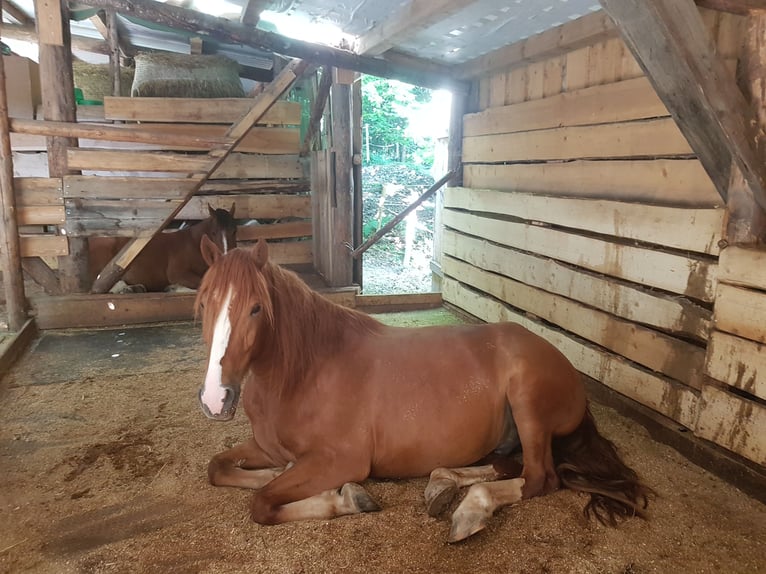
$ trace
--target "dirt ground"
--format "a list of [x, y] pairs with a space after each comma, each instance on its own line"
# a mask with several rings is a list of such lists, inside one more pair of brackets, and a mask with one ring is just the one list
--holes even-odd
[[248, 521], [248, 491], [208, 486], [205, 467], [211, 455], [248, 437], [249, 429], [242, 412], [230, 423], [209, 422], [200, 412], [195, 395], [203, 377], [205, 359], [197, 324], [134, 329], [44, 334], [35, 347], [0, 384], [0, 572], [81, 573], [354, 573], [497, 572], [520, 573], [766, 573], [766, 507], [691, 463], [670, 448], [652, 441], [641, 426], [598, 404], [593, 408], [603, 433], [616, 442], [626, 458], [661, 495], [651, 505], [650, 521], [634, 519], [613, 530], [583, 518], [584, 498], [568, 490], [498, 511], [487, 530], [459, 545], [446, 545], [449, 522], [426, 516], [422, 496], [426, 480], [368, 481], [365, 485], [384, 510], [373, 514], [266, 527]]

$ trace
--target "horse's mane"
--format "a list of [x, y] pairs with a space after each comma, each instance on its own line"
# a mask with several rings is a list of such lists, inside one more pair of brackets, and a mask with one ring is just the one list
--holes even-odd
[[[224, 256], [206, 275], [200, 288], [200, 296], [206, 293], [211, 298], [210, 313], [219, 308], [229, 285], [236, 285], [238, 295], [231, 303], [231, 316], [235, 322], [249, 317], [250, 310], [244, 307], [255, 298], [261, 304], [265, 327], [259, 330], [257, 341], [244, 341], [244, 351], [258, 356], [258, 366], [267, 366], [260, 362], [268, 358], [271, 382], [286, 390], [304, 380], [312, 367], [322, 358], [333, 355], [345, 347], [356, 335], [379, 331], [383, 325], [367, 314], [334, 303], [314, 291], [294, 273], [268, 261], [259, 270], [250, 250], [234, 249]], [[212, 329], [216, 317], [205, 315], [206, 330]], [[212, 331], [205, 336], [210, 341]]]

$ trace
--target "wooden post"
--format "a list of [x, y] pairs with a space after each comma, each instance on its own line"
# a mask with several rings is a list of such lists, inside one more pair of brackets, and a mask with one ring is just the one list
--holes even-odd
[[[8, 112], [5, 78], [4, 59], [0, 55], [0, 207], [2, 214], [0, 221], [0, 247], [2, 251], [2, 268], [9, 327], [10, 331], [19, 331], [26, 320], [24, 290], [13, 183], [13, 171]], [[2, 0], [0, 0], [0, 11], [2, 7]]]
[[351, 253], [353, 238], [353, 153], [351, 131], [351, 85], [334, 82], [331, 89], [332, 135], [332, 147], [334, 159], [334, 176], [331, 191], [332, 235], [329, 248], [332, 265], [326, 278], [331, 286], [336, 287], [352, 285], [353, 279], [353, 267]]
[[[362, 159], [362, 83], [361, 76], [357, 75], [352, 85], [352, 134], [353, 156], [353, 205], [354, 209], [353, 222], [353, 246], [359, 246], [363, 241], [363, 194]], [[363, 267], [361, 259], [354, 259], [352, 274], [354, 283], [363, 286]]]
[[106, 11], [106, 19], [108, 35], [108, 41], [110, 52], [109, 57], [110, 71], [110, 75], [112, 82], [112, 96], [119, 97], [122, 95], [121, 90], [120, 56], [119, 35], [117, 23], [117, 15], [116, 10], [110, 9]]
[[[762, 11], [754, 11], [747, 16], [742, 51], [737, 70], [737, 82], [755, 117], [757, 124], [753, 132], [757, 149], [766, 149], [763, 144], [766, 140], [766, 80], [763, 73], [766, 62], [766, 14]], [[766, 244], [766, 213], [756, 202], [752, 191], [734, 162], [733, 162], [727, 201], [728, 219], [725, 237], [726, 244]]]
[[[74, 92], [69, 15], [66, 0], [35, 0], [35, 9], [39, 40], [39, 65], [44, 119], [69, 122], [76, 122], [76, 107]], [[62, 290], [67, 293], [76, 292], [85, 292], [89, 289], [87, 240], [83, 238], [69, 238], [69, 256], [59, 257], [59, 267]], [[50, 177], [61, 177], [70, 173], [67, 166], [67, 148], [79, 146], [75, 138], [49, 137], [47, 141], [49, 172]]]

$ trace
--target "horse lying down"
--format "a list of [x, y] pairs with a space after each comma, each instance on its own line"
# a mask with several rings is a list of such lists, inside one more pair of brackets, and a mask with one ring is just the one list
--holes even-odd
[[[192, 290], [198, 288], [202, 278], [208, 267], [200, 252], [200, 243], [203, 236], [212, 240], [221, 251], [225, 252], [236, 247], [236, 224], [234, 217], [236, 203], [232, 205], [231, 210], [215, 209], [208, 205], [209, 217], [191, 226], [177, 231], [160, 233], [146, 246], [130, 265], [120, 281], [111, 290], [115, 293], [138, 292], [159, 292], [169, 290]], [[89, 242], [89, 261], [91, 272], [91, 284], [96, 278], [98, 273], [130, 240], [125, 237], [90, 237]]]
[[[235, 249], [226, 254], [204, 237], [200, 249], [210, 267], [201, 284], [195, 303], [209, 350], [209, 366], [199, 398], [204, 415], [219, 421], [233, 418], [240, 395], [254, 435], [250, 440], [214, 456], [207, 467], [211, 484], [255, 489], [250, 506], [251, 519], [264, 525], [374, 511], [379, 507], [359, 483], [369, 477], [388, 478], [431, 476], [424, 495], [428, 513], [436, 517], [448, 507], [462, 486], [471, 486], [452, 516], [450, 542], [460, 541], [483, 529], [496, 509], [557, 490], [561, 486], [591, 494], [584, 512], [614, 526], [621, 517], [644, 516], [650, 490], [620, 458], [613, 444], [600, 435], [590, 413], [580, 375], [563, 355], [548, 342], [515, 323], [415, 328], [387, 327], [366, 314], [334, 304], [310, 289], [293, 273], [269, 262], [266, 242], [260, 241], [251, 249]], [[468, 467], [492, 453], [502, 464], [518, 448], [522, 449], [522, 471], [510, 478], [499, 463]]]

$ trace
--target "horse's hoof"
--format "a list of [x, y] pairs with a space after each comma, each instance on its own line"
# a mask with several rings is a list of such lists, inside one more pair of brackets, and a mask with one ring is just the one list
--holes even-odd
[[485, 513], [470, 511], [461, 511], [460, 506], [452, 516], [452, 523], [448, 539], [448, 543], [454, 543], [462, 541], [486, 528], [488, 517]]
[[367, 492], [363, 487], [356, 483], [347, 483], [343, 485], [340, 493], [344, 500], [352, 505], [360, 512], [376, 512], [381, 510], [381, 508], [377, 503]]
[[446, 478], [430, 479], [424, 494], [427, 512], [430, 517], [437, 517], [442, 514], [456, 496], [459, 490], [456, 481]]

